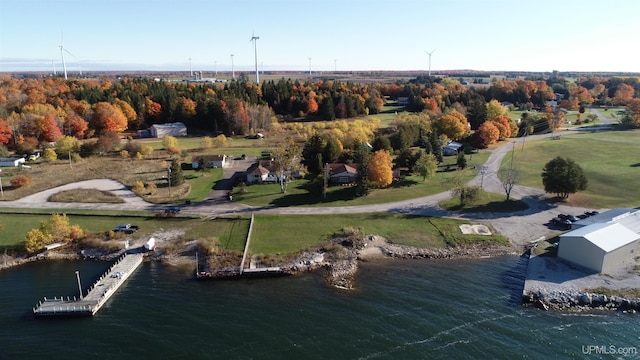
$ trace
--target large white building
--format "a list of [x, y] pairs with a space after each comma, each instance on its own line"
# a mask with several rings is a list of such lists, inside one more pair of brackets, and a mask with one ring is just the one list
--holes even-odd
[[176, 123], [156, 124], [152, 125], [149, 130], [151, 137], [159, 138], [163, 138], [167, 136], [187, 136], [187, 127], [181, 122], [174, 122]]
[[599, 273], [606, 273], [619, 268], [625, 263], [633, 259], [637, 254], [640, 235], [621, 224], [614, 221], [599, 223], [595, 223], [581, 227], [560, 236], [558, 251], [558, 257]]

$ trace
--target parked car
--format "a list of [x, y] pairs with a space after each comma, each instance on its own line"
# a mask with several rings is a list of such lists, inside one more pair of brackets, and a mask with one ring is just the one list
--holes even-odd
[[568, 230], [571, 229], [571, 225], [572, 223], [570, 220], [566, 219], [557, 218], [553, 218], [550, 223], [559, 227], [564, 230]]
[[121, 224], [116, 226], [115, 226], [113, 231], [116, 232], [123, 232], [127, 234], [131, 234], [139, 230], [139, 227], [135, 225], [127, 224]]
[[167, 214], [179, 214], [181, 211], [181, 209], [177, 207], [172, 206], [167, 208], [163, 211]]
[[588, 216], [594, 216], [600, 213], [597, 211], [585, 211], [585, 214]]
[[563, 214], [559, 214], [558, 217], [559, 218], [563, 220], [569, 220], [571, 222], [575, 222], [579, 220], [578, 218], [572, 215]]

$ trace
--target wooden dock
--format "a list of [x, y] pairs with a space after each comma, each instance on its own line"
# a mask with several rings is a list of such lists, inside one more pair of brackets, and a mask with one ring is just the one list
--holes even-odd
[[96, 314], [104, 304], [141, 264], [143, 260], [143, 254], [125, 254], [100, 277], [89, 289], [88, 294], [80, 299], [69, 297], [65, 299], [63, 297], [45, 298], [33, 310], [34, 316], [92, 316]]

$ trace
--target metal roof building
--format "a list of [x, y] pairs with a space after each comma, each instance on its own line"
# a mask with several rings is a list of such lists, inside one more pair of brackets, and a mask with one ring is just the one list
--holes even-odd
[[600, 273], [605, 273], [613, 270], [619, 268], [622, 263], [630, 261], [636, 256], [640, 235], [617, 222], [608, 222], [604, 223], [596, 223], [585, 226], [561, 235], [558, 250], [558, 257], [597, 272]]

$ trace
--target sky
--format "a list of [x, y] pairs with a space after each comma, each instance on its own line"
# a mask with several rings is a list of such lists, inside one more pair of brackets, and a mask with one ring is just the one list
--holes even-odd
[[184, 71], [204, 71], [207, 78], [217, 71], [231, 71], [232, 59], [235, 72], [252, 71], [255, 65], [252, 33], [257, 37], [258, 67], [262, 70], [320, 71], [375, 70], [429, 70], [429, 57], [425, 51], [432, 52], [430, 70], [528, 71], [589, 71], [640, 72], [640, 0], [402, 0], [327, 0], [319, 1], [297, 0], [0, 0], [0, 72], [62, 70], [60, 46], [62, 42], [68, 72], [113, 70]]

